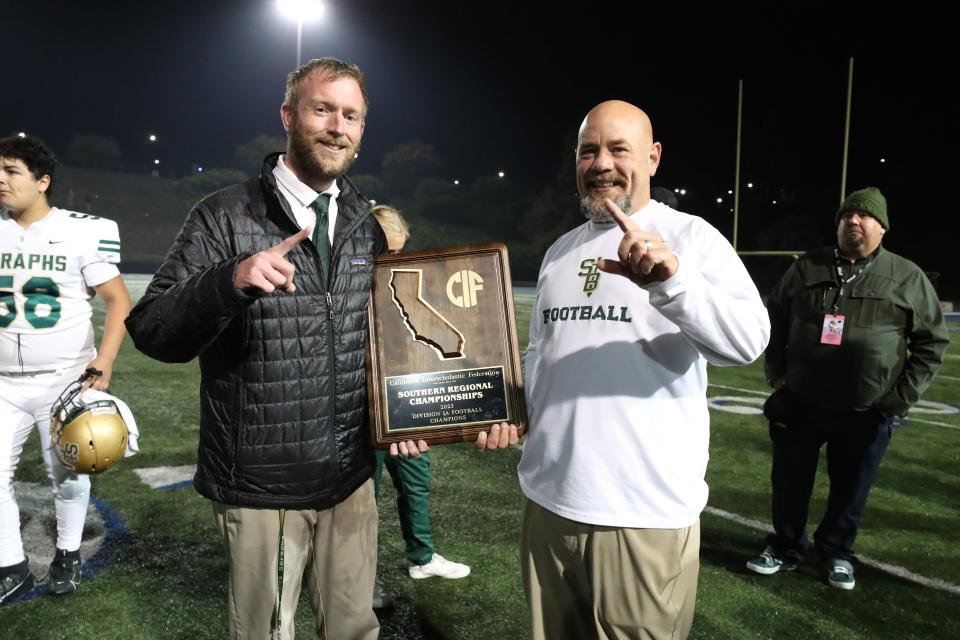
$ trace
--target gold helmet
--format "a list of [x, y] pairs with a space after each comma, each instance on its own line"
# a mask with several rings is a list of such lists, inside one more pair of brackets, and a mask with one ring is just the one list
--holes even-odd
[[61, 394], [51, 409], [51, 440], [57, 456], [62, 464], [76, 473], [97, 474], [107, 470], [123, 457], [127, 445], [128, 429], [116, 403], [111, 400], [100, 400], [88, 403], [82, 399], [83, 375], [79, 380], [69, 385]]

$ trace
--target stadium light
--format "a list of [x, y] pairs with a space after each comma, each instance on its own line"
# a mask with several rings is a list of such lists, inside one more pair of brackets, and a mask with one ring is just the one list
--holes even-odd
[[746, 184], [748, 188], [753, 188], [753, 186], [754, 186], [752, 182], [750, 182]]
[[153, 161], [154, 165], [158, 165], [160, 164], [160, 160], [158, 159], [156, 159]]
[[505, 177], [505, 173], [503, 171], [499, 171], [498, 173], [498, 177], [500, 178], [504, 178]]
[[17, 136], [21, 138], [25, 138], [26, 137], [26, 133], [24, 132], [18, 132]]
[[679, 194], [682, 195], [686, 195], [687, 192], [685, 188], [681, 188], [679, 191]]
[[717, 203], [719, 204], [723, 202], [723, 199], [721, 197], [717, 197], [716, 200]]
[[278, 7], [281, 13], [288, 18], [296, 21], [297, 25], [297, 48], [296, 67], [299, 68], [301, 64], [302, 50], [302, 27], [304, 22], [312, 21], [320, 19], [323, 15], [325, 11], [325, 6], [318, 0], [278, 0]]
[[881, 158], [880, 161], [880, 163], [885, 163], [885, 158]]
[[458, 179], [455, 179], [453, 182], [454, 185], [459, 185], [459, 183], [460, 183]]
[[155, 134], [151, 134], [148, 136], [148, 140], [151, 142], [155, 142], [157, 141], [157, 137]]

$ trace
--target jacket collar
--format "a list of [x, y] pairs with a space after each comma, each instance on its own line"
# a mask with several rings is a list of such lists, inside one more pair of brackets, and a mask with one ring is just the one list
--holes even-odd
[[[372, 206], [369, 200], [360, 193], [352, 182], [346, 176], [342, 176], [335, 181], [340, 191], [337, 199], [338, 209], [335, 236], [349, 232], [367, 216]], [[259, 179], [269, 205], [277, 205], [294, 230], [298, 228], [295, 219], [284, 198], [280, 195], [273, 172], [279, 157], [284, 152], [274, 152], [264, 158]]]
[[[836, 246], [831, 246], [813, 250], [807, 254], [808, 261], [803, 271], [803, 280], [806, 285], [811, 285], [823, 282], [836, 282], [836, 261], [835, 254]], [[873, 277], [877, 276], [892, 277], [893, 271], [893, 262], [890, 258], [894, 255], [880, 246], [869, 258], [871, 265], [863, 278], [864, 282], [867, 276]]]

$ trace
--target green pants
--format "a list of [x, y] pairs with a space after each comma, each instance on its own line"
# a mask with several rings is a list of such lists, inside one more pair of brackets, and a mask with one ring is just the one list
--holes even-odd
[[418, 458], [408, 459], [389, 456], [385, 449], [376, 449], [377, 464], [374, 477], [376, 492], [378, 496], [383, 466], [387, 467], [397, 492], [397, 505], [402, 534], [406, 544], [406, 556], [411, 563], [422, 566], [430, 561], [435, 550], [432, 541], [432, 532], [429, 520], [429, 495], [432, 474], [428, 452], [423, 454]]

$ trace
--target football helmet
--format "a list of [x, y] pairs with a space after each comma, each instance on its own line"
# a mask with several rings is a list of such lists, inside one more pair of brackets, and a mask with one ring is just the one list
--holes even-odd
[[52, 443], [58, 459], [63, 465], [76, 473], [97, 474], [107, 470], [123, 457], [127, 445], [128, 429], [117, 403], [111, 400], [101, 400], [86, 402], [83, 398], [82, 382], [87, 378], [85, 374], [67, 387], [52, 406], [50, 431]]

